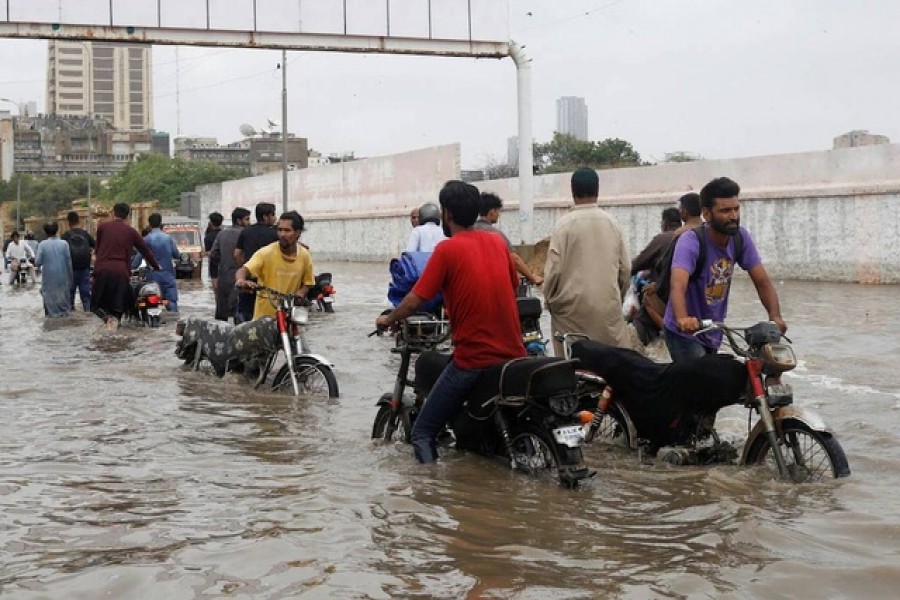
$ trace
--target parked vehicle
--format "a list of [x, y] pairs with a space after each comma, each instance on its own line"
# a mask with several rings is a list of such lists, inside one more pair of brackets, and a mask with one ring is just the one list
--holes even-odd
[[235, 326], [223, 321], [193, 317], [179, 321], [175, 331], [180, 337], [176, 345], [176, 355], [194, 370], [210, 370], [221, 378], [227, 372], [242, 373], [255, 388], [267, 385], [276, 392], [292, 393], [296, 396], [338, 397], [339, 391], [332, 363], [322, 356], [311, 352], [305, 340], [304, 331], [308, 318], [308, 307], [296, 305], [294, 296], [260, 286], [255, 292], [266, 296], [277, 310], [276, 318], [265, 317]]
[[[516, 359], [486, 371], [475, 386], [461, 411], [454, 417], [449, 426], [457, 448], [503, 458], [513, 469], [554, 480], [566, 487], [574, 487], [593, 474], [584, 465], [581, 448], [585, 436], [578, 409], [574, 361], [544, 357]], [[386, 441], [401, 440], [409, 443], [416, 416], [438, 378], [452, 356], [448, 353], [435, 351], [449, 338], [449, 324], [429, 314], [408, 317], [402, 324], [392, 352], [400, 354], [401, 360], [392, 392], [383, 395], [377, 402], [378, 409], [373, 425], [372, 438]], [[410, 366], [415, 355], [415, 376], [410, 378]], [[405, 393], [408, 387], [413, 389], [413, 394]]]
[[176, 278], [184, 278], [189, 279], [199, 277], [201, 273], [203, 246], [203, 236], [199, 221], [187, 218], [166, 216], [162, 227], [163, 231], [170, 235], [175, 242], [180, 258], [176, 261], [175, 268]]
[[[586, 435], [587, 439], [639, 449], [656, 456], [656, 460], [674, 464], [737, 463], [741, 465], [763, 465], [782, 478], [794, 482], [811, 482], [851, 475], [848, 461], [832, 430], [812, 411], [794, 405], [792, 387], [780, 377], [798, 364], [789, 341], [773, 323], [763, 322], [743, 329], [705, 320], [702, 331], [721, 330], [735, 355], [717, 354], [682, 363], [658, 364], [631, 350], [611, 347], [570, 334], [559, 338], [566, 348], [566, 355], [578, 359], [583, 369], [579, 373], [581, 398], [592, 407], [594, 415]], [[759, 416], [749, 431], [740, 456], [734, 444], [721, 440], [715, 428], [716, 413], [724, 406], [741, 404]]]
[[334, 302], [334, 296], [336, 292], [332, 283], [332, 273], [324, 272], [315, 276], [315, 284], [309, 288], [306, 297], [312, 307], [319, 312], [334, 312], [333, 304]]
[[142, 266], [132, 272], [131, 281], [132, 295], [134, 299], [134, 304], [127, 314], [128, 318], [143, 325], [155, 328], [160, 326], [162, 310], [167, 301], [163, 299], [160, 286], [157, 282], [147, 280], [148, 270], [146, 266]]

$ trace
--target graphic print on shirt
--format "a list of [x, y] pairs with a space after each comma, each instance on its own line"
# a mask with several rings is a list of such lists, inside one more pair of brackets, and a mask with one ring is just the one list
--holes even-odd
[[709, 265], [709, 274], [705, 291], [706, 301], [709, 306], [714, 306], [722, 302], [727, 299], [730, 283], [734, 269], [734, 263], [726, 257], [722, 257]]

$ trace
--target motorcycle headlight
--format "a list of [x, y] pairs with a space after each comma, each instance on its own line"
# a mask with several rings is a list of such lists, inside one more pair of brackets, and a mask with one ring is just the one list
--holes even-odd
[[573, 394], [568, 393], [548, 397], [548, 404], [551, 410], [558, 415], [563, 416], [571, 416], [578, 408], [578, 398]]
[[293, 306], [291, 312], [291, 321], [296, 324], [301, 325], [306, 324], [308, 321], [309, 312], [307, 307], [301, 306]]
[[770, 343], [763, 346], [761, 354], [767, 372], [776, 372], [780, 373], [794, 369], [797, 365], [796, 358], [790, 346], [786, 344], [774, 343]]

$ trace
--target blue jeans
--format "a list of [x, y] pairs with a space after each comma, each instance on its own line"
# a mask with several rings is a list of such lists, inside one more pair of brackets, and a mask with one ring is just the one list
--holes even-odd
[[451, 360], [440, 375], [416, 419], [412, 429], [411, 435], [415, 456], [420, 463], [428, 463], [438, 459], [436, 439], [445, 426], [464, 404], [467, 395], [484, 369], [465, 370], [460, 368]]
[[163, 299], [168, 300], [167, 310], [173, 312], [178, 312], [178, 295], [175, 275], [171, 273], [150, 271], [147, 275], [147, 279], [156, 282], [160, 285], [161, 292]]
[[73, 283], [70, 289], [70, 307], [74, 310], [75, 293], [77, 288], [82, 304], [84, 312], [90, 312], [91, 287], [90, 286], [90, 268], [73, 270]]
[[697, 340], [685, 337], [664, 328], [664, 333], [665, 341], [673, 362], [681, 362], [693, 360], [711, 354], [717, 354], [717, 349], [706, 346]]

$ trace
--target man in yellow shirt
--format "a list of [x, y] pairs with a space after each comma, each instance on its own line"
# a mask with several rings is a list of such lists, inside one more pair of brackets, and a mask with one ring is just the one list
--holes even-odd
[[[310, 252], [298, 242], [304, 227], [304, 219], [295, 211], [288, 211], [280, 216], [277, 226], [278, 241], [261, 248], [237, 271], [235, 286], [240, 289], [254, 289], [259, 286], [267, 287], [286, 294], [291, 293], [300, 298], [305, 298], [308, 287], [315, 284], [313, 265]], [[267, 297], [257, 297], [253, 315], [254, 320], [267, 316], [275, 317], [276, 311]], [[258, 282], [247, 281], [248, 274], [256, 277]]]

